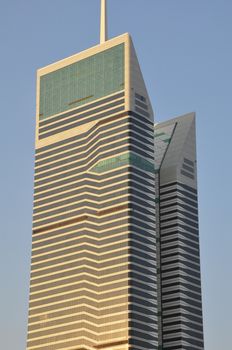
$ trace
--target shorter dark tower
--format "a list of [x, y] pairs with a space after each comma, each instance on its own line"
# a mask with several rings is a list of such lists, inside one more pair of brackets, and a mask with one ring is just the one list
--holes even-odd
[[201, 289], [198, 218], [197, 174], [196, 153], [195, 115], [193, 113], [155, 125], [155, 145], [156, 189], [157, 255], [158, 274], [159, 336], [160, 349], [173, 349], [183, 350], [204, 349]]

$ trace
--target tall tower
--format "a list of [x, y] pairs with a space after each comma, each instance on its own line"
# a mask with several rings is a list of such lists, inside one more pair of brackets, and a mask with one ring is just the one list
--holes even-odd
[[157, 196], [156, 200], [157, 244], [158, 285], [159, 325], [159, 344], [162, 349], [179, 349], [188, 350], [197, 349], [201, 350], [204, 348], [201, 291], [200, 261], [199, 248], [197, 179], [196, 149], [195, 116], [193, 113], [155, 125], [155, 155], [156, 177], [156, 190]]
[[154, 125], [153, 112], [132, 41], [128, 33], [108, 40], [107, 31], [106, 0], [102, 0], [101, 32], [99, 45], [38, 70], [37, 83], [35, 162], [33, 226], [27, 350], [203, 350], [203, 338], [197, 198], [195, 115], [191, 114]]
[[154, 146], [153, 112], [130, 36], [125, 34], [109, 41], [102, 40], [100, 45], [38, 70], [37, 82], [36, 133], [33, 232], [27, 350], [53, 350], [114, 349], [118, 350], [135, 349], [158, 349], [157, 328], [156, 266]]

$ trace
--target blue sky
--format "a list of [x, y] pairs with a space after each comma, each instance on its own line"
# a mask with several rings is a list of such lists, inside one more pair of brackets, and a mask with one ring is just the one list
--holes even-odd
[[[231, 254], [232, 239], [231, 218], [231, 190], [232, 168], [231, 157], [232, 143], [231, 139], [232, 121], [231, 105], [232, 101], [232, 0], [109, 0], [109, 36], [112, 37], [129, 31], [133, 38], [143, 73], [156, 114], [156, 120], [160, 121], [192, 111], [197, 112], [197, 139], [202, 274], [205, 339], [206, 349], [213, 350], [226, 350], [231, 348], [232, 307]], [[99, 40], [99, 8], [100, 0], [19, 0], [0, 0], [1, 9], [0, 16], [0, 99], [1, 103], [0, 174], [0, 260], [0, 347], [5, 350], [25, 350], [30, 266], [31, 229], [33, 181], [35, 106], [35, 75], [36, 69], [97, 44]]]

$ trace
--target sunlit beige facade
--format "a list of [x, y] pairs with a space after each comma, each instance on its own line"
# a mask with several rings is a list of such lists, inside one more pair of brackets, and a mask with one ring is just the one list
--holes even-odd
[[154, 126], [152, 109], [130, 36], [126, 34], [38, 70], [37, 84], [36, 133], [33, 230], [27, 350], [54, 350], [113, 349], [117, 350], [136, 349], [158, 349], [157, 328], [155, 206], [154, 143]]

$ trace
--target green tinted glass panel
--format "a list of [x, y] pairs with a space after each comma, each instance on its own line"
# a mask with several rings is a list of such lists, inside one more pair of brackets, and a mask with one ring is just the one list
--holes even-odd
[[153, 136], [158, 137], [165, 135], [165, 133], [163, 132], [159, 133], [158, 133]]
[[154, 172], [154, 165], [150, 162], [143, 158], [142, 157], [130, 152], [98, 162], [91, 170], [93, 172], [97, 173], [101, 173], [112, 170], [118, 167], [120, 167], [126, 165], [132, 165], [136, 166], [141, 169], [146, 170], [144, 171]]
[[172, 138], [167, 138], [169, 139], [164, 139], [163, 142], [168, 143], [170, 143], [171, 139]]
[[82, 105], [124, 89], [124, 44], [120, 44], [112, 48], [72, 64], [41, 77], [40, 82], [40, 120], [43, 120], [50, 116]]

